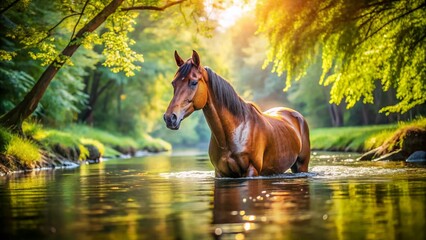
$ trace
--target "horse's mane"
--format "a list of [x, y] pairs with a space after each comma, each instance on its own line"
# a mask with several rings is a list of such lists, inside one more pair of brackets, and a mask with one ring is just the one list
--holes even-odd
[[249, 111], [248, 106], [251, 106], [251, 104], [249, 105], [242, 99], [239, 96], [235, 91], [233, 87], [223, 78], [217, 74], [212, 70], [208, 67], [204, 67], [208, 74], [209, 82], [212, 89], [215, 99], [217, 103], [227, 108], [234, 115], [239, 118], [244, 118], [244, 113]]

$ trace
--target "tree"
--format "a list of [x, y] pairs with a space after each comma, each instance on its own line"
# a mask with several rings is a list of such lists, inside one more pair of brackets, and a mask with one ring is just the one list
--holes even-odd
[[348, 108], [353, 107], [356, 102], [373, 103], [374, 97], [374, 91], [378, 81], [385, 92], [395, 90], [396, 104], [384, 107], [380, 111], [388, 114], [392, 112], [404, 113], [416, 106], [424, 104], [426, 100], [426, 19], [426, 2], [419, 0], [372, 0], [353, 1], [349, 0], [325, 0], [301, 1], [287, 0], [283, 1], [263, 0], [258, 2], [257, 13], [260, 24], [259, 31], [266, 34], [270, 43], [267, 60], [264, 64], [272, 63], [274, 71], [280, 74], [287, 71], [286, 90], [290, 87], [292, 81], [300, 79], [304, 75], [307, 68], [314, 63], [317, 54], [321, 54], [322, 62], [322, 75], [319, 79], [320, 85], [331, 85], [330, 96], [330, 103], [340, 104], [344, 98]]
[[97, 102], [100, 96], [109, 88], [115, 84], [116, 80], [116, 76], [109, 78], [108, 76], [110, 72], [104, 67], [99, 63], [97, 63], [96, 68], [87, 75], [84, 79], [84, 84], [85, 86], [84, 91], [88, 96], [88, 101], [86, 105], [83, 110], [79, 112], [79, 116], [78, 118], [80, 122], [84, 122], [90, 125], [93, 125], [93, 112], [95, 108]]
[[[112, 68], [113, 72], [124, 71], [128, 76], [133, 75], [133, 71], [139, 69], [134, 62], [143, 60], [142, 55], [138, 54], [130, 49], [129, 45], [133, 44], [133, 41], [127, 37], [127, 33], [133, 30], [132, 25], [137, 14], [132, 14], [127, 11], [134, 10], [153, 10], [160, 11], [185, 1], [181, 0], [166, 3], [162, 6], [157, 6], [162, 1], [147, 1], [155, 5], [145, 5], [144, 1], [133, 1], [125, 2], [125, 6], [122, 6], [124, 0], [113, 0], [109, 2], [87, 0], [83, 2], [66, 2], [58, 4], [56, 3], [59, 8], [68, 14], [61, 19], [55, 26], [47, 30], [41, 32], [34, 28], [28, 28], [34, 33], [31, 37], [21, 36], [27, 34], [25, 26], [14, 26], [8, 35], [14, 38], [23, 38], [22, 44], [27, 45], [41, 45], [37, 52], [30, 52], [35, 59], [41, 58], [48, 66], [41, 75], [37, 82], [20, 103], [14, 107], [11, 111], [0, 117], [0, 124], [14, 131], [22, 133], [21, 125], [23, 121], [33, 113], [50, 83], [61, 67], [65, 64], [69, 62], [71, 57], [81, 45], [104, 44], [105, 47], [103, 52], [106, 56], [105, 65]], [[77, 21], [73, 28], [69, 42], [60, 53], [55, 56], [54, 44], [48, 42], [54, 41], [51, 37], [52, 31], [68, 18], [74, 17], [78, 16]], [[0, 52], [0, 59], [5, 60], [11, 60], [16, 53], [1, 49]], [[100, 36], [93, 32], [107, 20], [106, 27], [109, 30]], [[11, 10], [18, 1], [14, 1], [0, 10], [2, 16]], [[76, 7], [81, 7], [79, 12], [73, 9]]]
[[[108, 69], [102, 69], [102, 73], [98, 88], [101, 89], [112, 80], [112, 87], [108, 87], [97, 99], [96, 103], [92, 105], [89, 97], [89, 103], [93, 117], [93, 126], [128, 135], [140, 135], [141, 131], [150, 133], [155, 128], [164, 128], [163, 114], [171, 97], [170, 83], [177, 69], [173, 56], [173, 51], [177, 49], [182, 52], [190, 52], [194, 49], [200, 50], [201, 46], [196, 39], [203, 36], [198, 28], [204, 27], [206, 25], [187, 20], [189, 15], [198, 18], [202, 13], [192, 13], [198, 8], [182, 8], [180, 12], [170, 9], [160, 15], [154, 15], [147, 12], [139, 13], [138, 22], [130, 36], [136, 42], [133, 47], [144, 54], [144, 62], [139, 64], [143, 70], [126, 79], [124, 74], [112, 74]], [[87, 94], [92, 95], [92, 90], [95, 82], [92, 76], [89, 80], [90, 87]], [[84, 109], [81, 113], [88, 112]], [[94, 71], [100, 71], [97, 67]], [[90, 75], [96, 75], [93, 71]], [[116, 114], [120, 110], [121, 114]]]

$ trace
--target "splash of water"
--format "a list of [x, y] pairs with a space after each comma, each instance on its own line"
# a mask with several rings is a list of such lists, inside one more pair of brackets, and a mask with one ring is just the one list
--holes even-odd
[[[184, 178], [193, 179], [211, 179], [216, 177], [215, 176], [214, 171], [182, 171], [184, 172], [180, 172], [160, 173], [159, 175], [164, 178], [168, 178], [186, 179]], [[307, 173], [286, 173], [269, 176], [260, 176], [256, 177], [240, 178], [241, 179], [287, 179], [306, 178], [313, 177], [317, 175], [317, 173], [309, 172], [305, 172]], [[224, 177], [222, 178], [216, 178], [218, 180], [222, 180], [239, 179], [237, 178], [230, 178]]]
[[[377, 176], [392, 175], [403, 174], [408, 171], [405, 169], [398, 168], [366, 167], [335, 166], [316, 166], [311, 168], [309, 172], [297, 173], [292, 173], [288, 172], [280, 174], [269, 176], [263, 176], [244, 178], [245, 179], [289, 179], [312, 178], [317, 178], [332, 179], [354, 177], [372, 177]], [[191, 179], [214, 179], [215, 177], [214, 171], [185, 171], [181, 172], [160, 173], [159, 175], [164, 178]], [[215, 178], [218, 180], [225, 180], [236, 179], [234, 178], [228, 178]]]
[[166, 178], [178, 178], [178, 179], [182, 178], [186, 178], [195, 179], [193, 178], [199, 179], [203, 179], [214, 178], [214, 171], [185, 171], [181, 172], [177, 172], [165, 173], [160, 173], [160, 176]]

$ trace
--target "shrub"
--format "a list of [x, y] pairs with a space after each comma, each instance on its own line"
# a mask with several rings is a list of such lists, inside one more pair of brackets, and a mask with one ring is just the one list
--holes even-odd
[[14, 157], [22, 162], [22, 163], [31, 164], [41, 160], [41, 155], [38, 148], [35, 143], [27, 139], [24, 139], [19, 137], [15, 135], [12, 135], [12, 137], [9, 143], [5, 152], [6, 154]]
[[80, 140], [82, 144], [86, 146], [87, 145], [91, 145], [98, 149], [99, 152], [101, 156], [103, 156], [105, 152], [105, 148], [103, 144], [100, 142], [96, 140], [87, 138], [81, 138]]
[[22, 129], [25, 136], [34, 138], [41, 137], [44, 133], [45, 132], [43, 129], [42, 125], [34, 121], [24, 121], [23, 126], [22, 124]]

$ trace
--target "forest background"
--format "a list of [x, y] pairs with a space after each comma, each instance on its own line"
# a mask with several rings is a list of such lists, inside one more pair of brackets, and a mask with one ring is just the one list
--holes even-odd
[[[286, 106], [300, 111], [307, 119], [312, 129], [330, 127], [389, 124], [414, 119], [425, 115], [425, 3], [420, 1], [364, 1], [354, 4], [349, 1], [314, 1], [307, 3], [288, 1], [175, 1], [120, 1], [118, 9], [98, 28], [76, 39], [77, 34], [99, 11], [115, 1], [75, 1], [20, 0], [3, 2], [1, 6], [0, 95], [0, 114], [2, 119], [22, 101], [49, 65], [55, 64], [59, 70], [28, 120], [53, 129], [77, 128], [84, 125], [136, 139], [149, 135], [162, 139], [177, 147], [195, 147], [209, 143], [210, 132], [201, 112], [185, 120], [180, 131], [174, 132], [165, 128], [162, 116], [173, 94], [170, 83], [177, 69], [173, 57], [174, 50], [178, 50], [181, 56], [190, 56], [193, 48], [201, 55], [203, 64], [210, 67], [230, 81], [242, 98], [257, 103], [263, 111], [275, 106]], [[73, 44], [82, 44], [72, 57], [58, 60], [61, 50]]]

